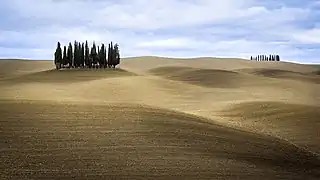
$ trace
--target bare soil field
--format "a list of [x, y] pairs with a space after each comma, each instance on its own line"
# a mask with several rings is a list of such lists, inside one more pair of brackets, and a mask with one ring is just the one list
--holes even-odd
[[13, 60], [0, 60], [0, 149], [1, 153], [0, 179], [267, 179], [320, 179], [320, 174], [320, 102], [320, 77], [316, 74], [318, 70], [315, 66], [281, 62], [260, 62], [235, 59], [202, 58], [190, 59], [175, 59], [156, 57], [137, 57], [122, 60], [119, 69], [62, 70], [56, 71], [51, 61]]

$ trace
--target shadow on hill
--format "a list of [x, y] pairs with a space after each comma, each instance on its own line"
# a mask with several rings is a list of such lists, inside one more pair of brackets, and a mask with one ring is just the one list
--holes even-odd
[[313, 150], [320, 153], [320, 147], [318, 143], [320, 140], [319, 134], [320, 124], [320, 107], [316, 106], [305, 105], [285, 103], [279, 102], [246, 102], [244, 103], [236, 104], [227, 109], [222, 111], [222, 115], [229, 119], [232, 119], [238, 123], [243, 124], [243, 126], [251, 126], [256, 129], [261, 128], [262, 131], [273, 131], [278, 134], [282, 135], [287, 138], [298, 144], [310, 146], [309, 147]]
[[[315, 156], [283, 141], [269, 137], [216, 125], [198, 117], [178, 112], [132, 104], [86, 105], [75, 105], [59, 103], [55, 104], [44, 102], [6, 102], [2, 101], [0, 107], [0, 115], [4, 121], [0, 121], [2, 127], [6, 127], [0, 138], [8, 144], [1, 144], [4, 149], [2, 153], [3, 157], [1, 164], [4, 170], [3, 176], [9, 175], [11, 168], [15, 168], [15, 176], [22, 176], [32, 178], [45, 177], [79, 176], [83, 174], [90, 174], [97, 175], [93, 179], [98, 178], [98, 174], [103, 175], [113, 175], [119, 177], [151, 177], [156, 180], [160, 175], [166, 179], [176, 179], [181, 176], [193, 179], [239, 178], [248, 179], [273, 179], [277, 178], [292, 179], [304, 177], [311, 178], [317, 175], [316, 169], [320, 164], [319, 159]], [[35, 175], [22, 170], [26, 165], [30, 171], [38, 171]], [[56, 161], [44, 161], [49, 157]], [[20, 163], [15, 163], [18, 158]], [[262, 171], [264, 176], [260, 177]], [[41, 162], [41, 166], [37, 165]]]
[[243, 72], [260, 76], [272, 78], [283, 79], [295, 80], [300, 81], [304, 81], [320, 84], [320, 78], [313, 73], [303, 73], [291, 71], [282, 70], [274, 69], [239, 69], [238, 72]]
[[53, 69], [53, 70], [42, 71], [25, 75], [9, 79], [6, 81], [22, 83], [29, 82], [53, 83], [68, 83], [85, 81], [89, 81], [107, 78], [121, 77], [126, 76], [132, 76], [137, 75], [133, 73], [122, 69], [117, 68], [115, 69], [67, 69], [57, 70]]
[[154, 75], [160, 76], [172, 80], [181, 81], [187, 83], [206, 87], [215, 88], [236, 88], [246, 86], [257, 85], [262, 84], [263, 79], [259, 79], [253, 76], [237, 72], [224, 70], [212, 69], [203, 69], [187, 67], [160, 67], [150, 70], [149, 72]]
[[314, 75], [320, 75], [320, 70], [318, 70], [311, 73]]

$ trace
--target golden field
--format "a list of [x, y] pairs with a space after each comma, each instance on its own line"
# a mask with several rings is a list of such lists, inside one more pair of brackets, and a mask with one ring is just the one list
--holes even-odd
[[123, 59], [118, 69], [89, 69], [55, 70], [52, 61], [21, 60], [0, 60], [0, 98], [1, 152], [0, 179], [180, 179], [320, 179], [320, 82], [319, 69], [315, 66], [283, 62], [260, 62], [237, 59], [204, 58], [184, 59], [175, 59], [156, 57], [136, 57]]

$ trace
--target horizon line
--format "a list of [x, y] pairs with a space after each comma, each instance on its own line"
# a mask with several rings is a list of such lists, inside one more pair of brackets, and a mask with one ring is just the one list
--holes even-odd
[[[143, 58], [150, 57], [157, 58], [172, 59], [183, 60], [202, 59], [208, 58], [213, 59], [229, 59], [242, 60], [253, 61], [257, 61], [239, 57], [221, 57], [215, 56], [217, 57], [209, 56], [204, 56], [186, 57], [176, 57], [158, 56], [128, 56], [126, 57], [120, 58], [122, 59], [139, 58]], [[53, 59], [33, 59], [29, 58], [13, 57], [0, 57], [0, 60], [18, 60], [43, 61], [53, 61]], [[279, 62], [292, 63], [298, 64], [315, 65], [320, 65], [320, 63], [316, 63], [308, 62], [303, 63], [296, 61], [290, 61], [282, 60]], [[263, 61], [265, 62], [269, 62], [269, 61]]]

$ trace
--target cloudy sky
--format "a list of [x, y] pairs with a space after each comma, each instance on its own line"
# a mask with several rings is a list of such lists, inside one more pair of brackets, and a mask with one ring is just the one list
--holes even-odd
[[107, 44], [111, 40], [119, 43], [121, 55], [125, 57], [145, 55], [143, 56], [192, 57], [201, 56], [230, 57], [238, 57], [247, 58], [251, 55], [262, 54], [279, 54], [283, 60], [295, 62], [310, 63], [320, 63], [320, 0], [176, 0], [0, 0], [0, 58], [17, 58], [52, 59], [56, 44], [59, 40], [63, 45], [74, 40], [91, 42], [95, 40], [97, 44], [103, 42]]

